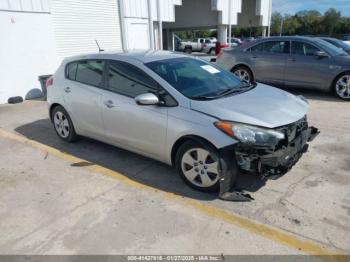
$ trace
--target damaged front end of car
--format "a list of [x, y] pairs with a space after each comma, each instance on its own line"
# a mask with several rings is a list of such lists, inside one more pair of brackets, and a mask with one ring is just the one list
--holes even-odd
[[[216, 127], [239, 142], [231, 146], [219, 150], [220, 155], [228, 157], [236, 158], [236, 162], [239, 169], [241, 171], [260, 175], [262, 179], [276, 179], [287, 173], [298, 161], [308, 149], [308, 143], [314, 140], [320, 133], [316, 127], [309, 127], [306, 116], [297, 122], [277, 128], [271, 129], [259, 127], [227, 121], [219, 121], [215, 123]], [[229, 201], [250, 201], [254, 199], [251, 196], [242, 190], [238, 189], [235, 184], [235, 180], [230, 172], [223, 172], [220, 182], [220, 190], [219, 197], [224, 200]]]
[[[262, 140], [264, 143], [249, 143], [242, 142], [237, 144], [235, 151], [237, 162], [242, 171], [258, 174], [263, 178], [276, 179], [284, 175], [297, 163], [304, 153], [308, 152], [308, 143], [314, 140], [320, 133], [316, 127], [309, 127], [306, 116], [294, 123], [274, 129], [273, 130], [269, 139]], [[256, 137], [262, 134], [255, 133], [255, 137]]]

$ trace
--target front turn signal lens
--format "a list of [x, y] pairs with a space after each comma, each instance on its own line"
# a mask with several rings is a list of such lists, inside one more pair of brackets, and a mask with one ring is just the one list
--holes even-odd
[[233, 127], [232, 123], [223, 121], [219, 121], [214, 123], [215, 126], [226, 134], [232, 137], [234, 137]]

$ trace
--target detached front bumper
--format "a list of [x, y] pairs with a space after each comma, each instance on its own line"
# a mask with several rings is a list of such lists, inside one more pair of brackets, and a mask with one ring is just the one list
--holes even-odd
[[285, 145], [278, 149], [256, 147], [252, 146], [249, 147], [245, 146], [239, 146], [236, 150], [237, 161], [243, 171], [246, 171], [258, 174], [265, 178], [275, 179], [285, 174], [297, 163], [304, 153], [308, 151], [308, 143], [314, 140], [320, 133], [316, 127], [310, 127], [300, 132], [298, 136], [286, 145]]

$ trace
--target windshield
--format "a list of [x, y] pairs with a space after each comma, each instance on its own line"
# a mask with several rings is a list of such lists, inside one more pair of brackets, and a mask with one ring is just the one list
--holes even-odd
[[316, 39], [317, 44], [323, 49], [329, 53], [333, 56], [337, 56], [348, 55], [344, 50], [328, 42], [321, 39]]
[[247, 88], [248, 83], [242, 83], [235, 75], [216, 66], [205, 62], [201, 60], [192, 58], [174, 58], [147, 63], [146, 66], [156, 73], [186, 97], [194, 99], [207, 97], [208, 98], [215, 98], [230, 91], [234, 92], [237, 91], [243, 91], [244, 88]]

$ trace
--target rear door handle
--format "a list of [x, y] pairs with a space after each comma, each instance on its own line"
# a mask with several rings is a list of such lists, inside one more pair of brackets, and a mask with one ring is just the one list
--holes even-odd
[[67, 87], [63, 90], [67, 93], [70, 93], [71, 92], [71, 88], [69, 87]]
[[297, 60], [294, 58], [289, 58], [288, 61], [295, 62]]
[[108, 101], [104, 101], [104, 103], [107, 108], [111, 108], [115, 107], [115, 106], [112, 100], [106, 100]]

